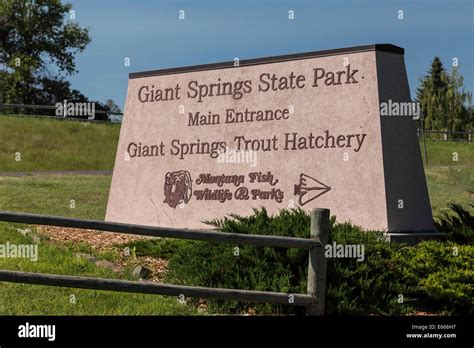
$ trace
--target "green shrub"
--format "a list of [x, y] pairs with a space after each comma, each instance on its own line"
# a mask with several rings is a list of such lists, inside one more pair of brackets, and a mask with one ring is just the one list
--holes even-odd
[[[192, 242], [176, 250], [168, 265], [169, 270], [168, 279], [174, 282], [189, 285], [283, 292], [306, 293], [306, 277], [308, 257], [307, 252], [296, 249], [257, 247], [249, 245], [241, 246], [225, 244], [215, 244], [203, 242]], [[246, 234], [265, 234], [269, 235], [307, 237], [309, 232], [309, 217], [302, 211], [289, 212], [284, 210], [279, 216], [272, 218], [263, 209], [248, 217], [234, 216], [220, 220], [208, 222], [222, 231]], [[210, 311], [232, 313], [244, 311], [249, 308], [248, 304], [241, 303], [234, 301], [220, 301], [208, 300], [208, 307]], [[257, 306], [258, 311], [266, 313], [275, 312], [281, 313], [285, 308], [263, 304]]]
[[[307, 251], [296, 249], [239, 246], [237, 257], [235, 246], [197, 242], [192, 242], [177, 249], [170, 260], [168, 281], [189, 285], [246, 289], [293, 293], [306, 293], [308, 255]], [[328, 259], [328, 280], [327, 313], [351, 313], [358, 314], [367, 313], [396, 314], [406, 312], [409, 307], [397, 302], [398, 294], [407, 289], [399, 280], [401, 273], [390, 259], [400, 246], [386, 242], [380, 233], [367, 233], [349, 224], [335, 224], [335, 219], [331, 218], [331, 242], [357, 244], [364, 244], [366, 257], [365, 262], [358, 262], [354, 259]], [[265, 209], [255, 210], [254, 215], [247, 217], [236, 216], [208, 222], [220, 231], [247, 234], [305, 237], [309, 237], [310, 216], [302, 210], [282, 210], [278, 216], [270, 217]], [[246, 311], [250, 307], [254, 308], [260, 313], [304, 313], [304, 309], [296, 307], [259, 304], [248, 304], [229, 301], [208, 300], [209, 310], [221, 313], [235, 313]]]
[[[370, 314], [395, 315], [420, 310], [453, 314], [472, 313], [472, 297], [474, 246], [457, 244], [450, 241], [424, 241], [413, 247], [387, 242], [382, 233], [374, 231], [366, 231], [347, 223], [338, 224], [332, 216], [330, 223], [330, 243], [363, 245], [365, 258], [362, 263], [353, 258], [328, 258], [326, 314]], [[269, 291], [289, 293], [306, 293], [308, 252], [300, 249], [273, 248], [166, 239], [153, 239], [129, 243], [128, 247], [135, 247], [137, 255], [151, 255], [169, 260], [167, 282], [187, 285]], [[243, 217], [234, 215], [207, 223], [224, 232], [300, 237], [305, 238], [309, 236], [310, 216], [302, 210], [282, 210], [277, 216], [269, 216], [265, 209], [255, 210], [253, 216]], [[264, 304], [249, 304], [232, 301], [220, 301], [208, 299], [209, 312], [226, 313], [241, 313], [253, 308], [259, 313], [302, 314], [305, 308]], [[458, 231], [466, 228], [466, 219], [459, 216], [460, 222], [445, 223], [445, 228], [452, 231]]]
[[474, 247], [469, 245], [461, 245], [451, 242], [424, 241], [415, 246], [403, 249], [397, 257], [397, 262], [402, 270], [405, 281], [414, 285], [411, 289], [412, 297], [416, 298], [416, 308], [423, 309], [442, 311], [448, 314], [461, 314], [474, 313], [473, 304], [474, 295], [473, 291], [474, 277]]
[[441, 216], [435, 220], [435, 224], [437, 231], [445, 234], [447, 239], [462, 244], [474, 244], [474, 216], [470, 214], [470, 212], [464, 209], [461, 205], [452, 203], [448, 205], [450, 212], [443, 212]]
[[[373, 231], [366, 232], [347, 223], [342, 224], [333, 224], [330, 233], [330, 241], [339, 244], [358, 244], [364, 246], [365, 259], [362, 263], [353, 258], [338, 258], [328, 259], [326, 310], [328, 314], [378, 314], [393, 315], [400, 314], [410, 311], [412, 299], [407, 295], [410, 291], [411, 284], [402, 281], [402, 272], [396, 263], [395, 256], [403, 245], [387, 242], [382, 233]], [[401, 293], [403, 297], [403, 302], [399, 303]]]
[[151, 256], [164, 259], [171, 259], [177, 249], [191, 242], [185, 240], [173, 239], [166, 239], [158, 238], [156, 239], [145, 239], [133, 241], [125, 244], [120, 245], [121, 248], [125, 247], [129, 247], [130, 250], [135, 250], [136, 256]]

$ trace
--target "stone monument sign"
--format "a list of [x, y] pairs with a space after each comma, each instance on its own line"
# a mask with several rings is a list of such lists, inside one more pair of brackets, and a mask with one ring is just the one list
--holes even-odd
[[415, 110], [411, 102], [402, 48], [383, 44], [239, 61], [135, 73], [130, 75], [127, 95], [106, 217], [110, 221], [180, 228], [209, 228], [202, 222], [232, 214], [249, 215], [253, 208], [265, 207], [272, 215], [283, 209], [300, 207], [309, 211], [315, 207], [329, 208], [339, 221], [350, 221], [365, 228], [395, 232], [418, 232], [434, 230], [426, 184], [413, 117], [410, 113]]

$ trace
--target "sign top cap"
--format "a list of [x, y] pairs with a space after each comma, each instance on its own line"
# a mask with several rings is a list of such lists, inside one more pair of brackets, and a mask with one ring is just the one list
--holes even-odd
[[[370, 44], [372, 45], [367, 45], [325, 50], [300, 53], [259, 58], [240, 60], [239, 63], [239, 67], [282, 62], [292, 60], [306, 59], [319, 57], [339, 55], [343, 54], [373, 51], [379, 51], [404, 55], [404, 48], [390, 44]], [[133, 79], [140, 78], [183, 73], [201, 71], [229, 68], [236, 68], [233, 61], [215, 63], [163, 69], [155, 70], [131, 73], [129, 75], [129, 79]]]

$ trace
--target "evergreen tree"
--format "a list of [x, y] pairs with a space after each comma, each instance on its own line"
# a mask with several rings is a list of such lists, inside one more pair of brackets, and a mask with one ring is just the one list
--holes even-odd
[[417, 90], [417, 102], [419, 102], [421, 107], [421, 112], [424, 122], [424, 128], [430, 130], [441, 130], [458, 131], [471, 129], [473, 124], [471, 108], [472, 98], [470, 93], [464, 91], [463, 84], [463, 78], [459, 74], [457, 67], [454, 67], [450, 73], [446, 71], [439, 57], [435, 57], [432, 62], [428, 75], [420, 81], [420, 85]]
[[434, 86], [436, 90], [441, 91], [445, 90], [446, 84], [443, 80], [443, 76], [446, 72], [446, 71], [439, 57], [434, 57], [431, 67], [429, 71], [429, 76], [430, 76]]

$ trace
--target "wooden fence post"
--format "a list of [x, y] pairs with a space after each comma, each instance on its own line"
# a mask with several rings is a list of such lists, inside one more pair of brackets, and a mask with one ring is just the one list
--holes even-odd
[[311, 221], [310, 238], [318, 241], [320, 245], [312, 248], [309, 252], [308, 277], [307, 293], [315, 298], [315, 302], [307, 307], [307, 315], [324, 315], [325, 308], [327, 260], [324, 254], [324, 246], [328, 243], [329, 235], [329, 221], [330, 213], [329, 209], [319, 209], [317, 208], [312, 210], [311, 215]]

